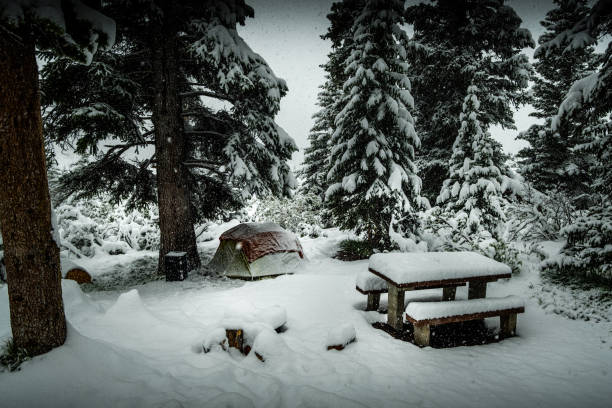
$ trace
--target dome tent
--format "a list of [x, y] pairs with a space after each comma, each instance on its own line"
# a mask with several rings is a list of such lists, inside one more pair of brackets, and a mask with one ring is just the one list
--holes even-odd
[[224, 232], [219, 238], [220, 244], [208, 267], [215, 272], [232, 278], [249, 279], [255, 279], [263, 277], [275, 276], [293, 272], [303, 258], [303, 251], [297, 236], [274, 223], [242, 223]]

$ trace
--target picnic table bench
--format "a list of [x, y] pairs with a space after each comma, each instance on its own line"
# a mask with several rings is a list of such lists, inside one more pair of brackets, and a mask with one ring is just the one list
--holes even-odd
[[514, 295], [501, 298], [493, 298], [436, 302], [410, 302], [406, 309], [406, 320], [412, 323], [414, 328], [414, 339], [416, 344], [420, 346], [428, 346], [430, 342], [430, 326], [460, 322], [500, 316], [500, 339], [514, 335], [516, 330], [517, 313], [524, 313], [524, 301]]
[[386, 281], [388, 288], [388, 304], [387, 321], [388, 325], [398, 332], [403, 331], [404, 295], [406, 291], [423, 289], [444, 288], [445, 292], [443, 299], [448, 300], [454, 299], [456, 287], [468, 284], [468, 300], [485, 298], [487, 283], [501, 279], [511, 277], [511, 269], [506, 265], [474, 252], [428, 252], [426, 253], [382, 253], [371, 255], [369, 262], [369, 272]]

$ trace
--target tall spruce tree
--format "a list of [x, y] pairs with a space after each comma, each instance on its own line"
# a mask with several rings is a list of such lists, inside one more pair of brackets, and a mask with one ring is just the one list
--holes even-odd
[[41, 354], [64, 343], [66, 336], [66, 324], [62, 299], [59, 249], [53, 233], [52, 217], [46, 170], [36, 54], [37, 49], [63, 55], [87, 63], [97, 49], [111, 44], [114, 36], [114, 23], [93, 9], [78, 1], [14, 1], [0, 0], [0, 186], [0, 227], [2, 231], [8, 287], [11, 326], [14, 346], [18, 349], [25, 349], [31, 355]]
[[326, 72], [326, 79], [318, 96], [317, 104], [321, 109], [313, 116], [314, 124], [308, 136], [309, 145], [305, 150], [304, 162], [301, 172], [304, 179], [301, 189], [303, 192], [319, 195], [323, 199], [328, 186], [327, 177], [330, 167], [330, 139], [336, 128], [335, 119], [342, 108], [341, 101], [343, 86], [347, 78], [344, 62], [350, 55], [350, 44], [352, 43], [351, 28], [356, 16], [363, 4], [363, 0], [345, 0], [332, 4], [331, 12], [327, 17], [331, 23], [326, 33], [320, 37], [331, 41], [332, 50], [328, 55], [328, 61], [321, 66]]
[[[573, 83], [594, 71], [599, 61], [592, 45], [578, 49], [571, 53], [562, 51], [568, 45], [567, 40], [549, 52], [535, 52], [536, 61], [534, 67], [537, 73], [534, 79], [532, 104], [536, 110], [531, 116], [545, 120], [544, 124], [531, 126], [527, 131], [520, 134], [518, 138], [528, 141], [530, 146], [521, 150], [519, 154], [522, 175], [540, 191], [554, 190], [563, 192], [574, 198], [588, 191], [589, 177], [589, 156], [579, 155], [571, 151], [576, 146], [584, 142], [582, 131], [589, 121], [585, 112], [574, 115], [571, 119], [565, 116], [555, 132], [551, 127], [552, 118], [556, 115], [559, 106]], [[541, 23], [545, 30], [538, 40], [539, 45], [547, 43], [560, 34], [572, 28], [575, 24], [586, 16], [589, 10], [586, 0], [555, 0], [556, 7], [547, 13], [546, 17]]]
[[561, 251], [560, 256], [545, 263], [542, 269], [559, 273], [577, 275], [599, 280], [608, 283], [612, 282], [612, 213], [612, 167], [609, 163], [612, 159], [612, 124], [609, 119], [612, 108], [612, 42], [608, 39], [612, 32], [612, 0], [599, 0], [592, 5], [586, 15], [570, 28], [560, 33], [549, 41], [541, 45], [537, 52], [549, 54], [555, 53], [561, 48], [564, 53], [572, 54], [597, 43], [601, 38], [609, 40], [600, 65], [596, 71], [574, 82], [565, 96], [552, 120], [552, 130], [557, 131], [562, 125], [564, 120], [585, 116], [593, 122], [600, 119], [604, 122], [582, 129], [585, 142], [572, 149], [578, 154], [587, 154], [595, 158], [589, 169], [591, 179], [587, 213], [568, 226], [563, 231], [567, 237], [567, 241]]
[[527, 57], [520, 52], [524, 47], [533, 47], [534, 43], [528, 30], [520, 28], [521, 20], [511, 7], [504, 4], [504, 0], [438, 0], [411, 6], [406, 9], [407, 21], [414, 26], [413, 46], [408, 48], [410, 55], [409, 60], [413, 94], [418, 103], [415, 112], [417, 131], [422, 141], [418, 163], [419, 173], [423, 179], [423, 194], [433, 203], [448, 173], [447, 165], [452, 153], [451, 147], [460, 127], [459, 117], [468, 86], [473, 83], [478, 89], [478, 97], [481, 102], [481, 126], [485, 129], [494, 124], [514, 129], [513, 108], [528, 101], [527, 87], [531, 72]]
[[401, 26], [405, 21], [403, 14], [403, 2], [398, 0], [366, 0], [360, 10], [351, 28], [350, 56], [345, 63], [345, 71], [348, 77], [343, 87], [342, 109], [335, 119], [336, 129], [332, 136], [331, 167], [328, 176], [329, 187], [326, 192], [326, 206], [340, 227], [364, 233], [373, 245], [391, 246], [390, 227], [407, 233], [414, 232], [417, 223], [415, 212], [422, 203], [419, 196], [420, 184], [413, 161], [420, 142], [414, 128], [413, 119], [409, 111], [414, 105], [407, 74], [406, 51], [404, 47], [407, 37]]
[[507, 184], [505, 175], [507, 171], [499, 160], [500, 155], [495, 153], [495, 144], [488, 133], [483, 130], [480, 124], [481, 106], [477, 96], [479, 90], [474, 86], [469, 86], [462, 107], [462, 112], [459, 119], [461, 124], [457, 137], [453, 145], [453, 153], [451, 157], [449, 177], [444, 181], [443, 186], [437, 199], [438, 203], [455, 218], [458, 230], [467, 236], [475, 235], [479, 230], [487, 231], [495, 240], [500, 238], [500, 226], [506, 218], [502, 208], [503, 202], [503, 190]]
[[[45, 69], [43, 77], [47, 87], [48, 125], [55, 142], [75, 144], [79, 153], [90, 155], [79, 167], [60, 179], [60, 185], [65, 194], [91, 195], [110, 190], [115, 200], [128, 199], [128, 204], [135, 205], [156, 201], [159, 207], [161, 236], [160, 268], [163, 272], [163, 255], [170, 250], [183, 250], [189, 253], [192, 267], [199, 265], [193, 223], [217, 216], [219, 212], [239, 206], [249, 194], [286, 194], [294, 182], [286, 162], [296, 148], [294, 142], [274, 121], [281, 98], [286, 92], [286, 83], [276, 77], [261, 57], [252, 51], [237, 33], [236, 26], [254, 11], [242, 2], [180, 2], [148, 1], [143, 4], [126, 1], [109, 4], [108, 13], [116, 17], [120, 26], [118, 46], [101, 56], [94, 68], [87, 71], [63, 61], [53, 61]], [[133, 149], [153, 145], [153, 153], [138, 162], [129, 162]], [[215, 110], [206, 104], [202, 97], [224, 102], [227, 107]], [[105, 151], [98, 150], [99, 143], [113, 141]], [[173, 39], [167, 48], [159, 47], [169, 38]], [[80, 73], [83, 81], [70, 81]], [[166, 31], [159, 29], [168, 24]]]

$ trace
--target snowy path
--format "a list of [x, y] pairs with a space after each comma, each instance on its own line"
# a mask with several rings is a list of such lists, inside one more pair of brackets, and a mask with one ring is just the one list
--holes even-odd
[[[282, 407], [366, 406], [385, 407], [421, 406], [425, 407], [586, 406], [608, 406], [612, 393], [612, 324], [570, 320], [543, 312], [532, 299], [527, 299], [526, 314], [518, 316], [518, 337], [495, 344], [447, 349], [418, 348], [371, 327], [371, 323], [385, 317], [375, 312], [362, 312], [366, 297], [354, 291], [355, 275], [367, 267], [367, 261], [342, 262], [328, 258], [328, 248], [307, 243], [313, 255], [301, 273], [258, 282], [198, 281], [170, 284], [154, 282], [138, 287], [138, 293], [101, 292], [84, 295], [76, 285], [65, 284], [65, 299], [68, 318], [72, 326], [66, 346], [24, 364], [20, 373], [0, 373], [1, 407], [48, 406], [140, 406], [187, 407], [191, 406]], [[287, 310], [287, 328], [273, 354], [263, 364], [251, 354], [247, 357], [219, 350], [197, 355], [191, 348], [224, 318], [243, 315], [255, 309], [279, 304]], [[343, 322], [354, 325], [359, 340], [342, 351], [326, 351], [325, 343], [328, 331]], [[538, 276], [521, 275], [508, 282], [489, 284], [491, 296], [511, 294], [526, 295], [528, 284]], [[6, 287], [0, 289], [0, 338], [9, 334]], [[466, 288], [459, 288], [458, 297], [466, 297]]]

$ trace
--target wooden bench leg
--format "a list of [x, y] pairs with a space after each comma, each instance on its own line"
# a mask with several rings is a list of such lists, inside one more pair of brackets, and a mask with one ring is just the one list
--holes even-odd
[[398, 332], [402, 332], [403, 328], [404, 298], [404, 290], [393, 285], [389, 283], [388, 288], [388, 311], [387, 322], [389, 326], [390, 326]]
[[423, 346], [430, 346], [430, 325], [414, 325], [414, 340], [416, 345]]
[[367, 302], [366, 311], [377, 311], [379, 307], [380, 301], [380, 293], [371, 293], [367, 295]]
[[505, 338], [514, 336], [516, 333], [517, 318], [517, 314], [513, 313], [514, 314], [506, 314], [500, 315], [500, 332], [499, 336], [501, 340]]
[[448, 288], [443, 288], [443, 299], [444, 301], [448, 301], [455, 300], [456, 296], [456, 287], [446, 287]]
[[486, 298], [486, 294], [487, 282], [483, 282], [471, 281], [470, 283], [469, 281], [468, 294], [468, 299]]

